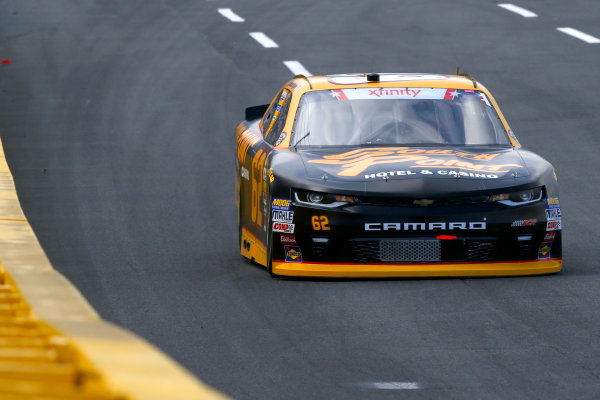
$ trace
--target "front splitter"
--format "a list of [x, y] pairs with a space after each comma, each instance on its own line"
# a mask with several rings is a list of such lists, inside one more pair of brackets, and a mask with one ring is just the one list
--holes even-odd
[[272, 272], [277, 275], [313, 277], [363, 277], [367, 278], [390, 277], [444, 277], [501, 276], [510, 276], [547, 274], [559, 272], [562, 268], [562, 259], [545, 259], [539, 260], [477, 263], [473, 262], [463, 263], [416, 263], [396, 264], [380, 263], [364, 264], [342, 263], [321, 263], [311, 262], [293, 263], [276, 260], [272, 261]]

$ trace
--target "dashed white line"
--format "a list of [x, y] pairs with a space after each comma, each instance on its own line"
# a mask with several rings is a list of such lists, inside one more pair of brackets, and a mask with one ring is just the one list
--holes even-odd
[[365, 388], [371, 389], [390, 390], [416, 390], [421, 388], [421, 385], [417, 382], [366, 382], [359, 385]]
[[581, 40], [586, 42], [590, 44], [600, 43], [600, 39], [593, 36], [580, 31], [573, 28], [567, 27], [560, 27], [555, 29], [557, 29], [557, 30]]
[[226, 18], [233, 22], [244, 22], [245, 20], [241, 17], [235, 13], [229, 8], [220, 8], [219, 7], [218, 12]]
[[248, 34], [252, 37], [264, 47], [267, 48], [275, 48], [279, 47], [276, 42], [275, 42], [262, 32], [251, 32]]
[[539, 16], [537, 14], [533, 12], [518, 6], [508, 3], [499, 3], [498, 6], [507, 10], [518, 14], [526, 18], [531, 18]]
[[285, 61], [283, 62], [286, 67], [295, 75], [313, 76], [312, 75], [299, 61], [293, 61]]

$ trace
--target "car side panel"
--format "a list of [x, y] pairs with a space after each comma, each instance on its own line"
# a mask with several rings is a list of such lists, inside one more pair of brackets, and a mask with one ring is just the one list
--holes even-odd
[[244, 256], [266, 266], [267, 262], [268, 198], [268, 184], [265, 165], [271, 148], [263, 139], [258, 128], [258, 121], [250, 122], [245, 121], [236, 128], [236, 143], [237, 149], [236, 166], [238, 212], [241, 232], [240, 239], [240, 252]]

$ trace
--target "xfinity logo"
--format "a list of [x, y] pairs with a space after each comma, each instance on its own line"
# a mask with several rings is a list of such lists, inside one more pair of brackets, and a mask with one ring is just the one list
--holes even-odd
[[445, 222], [423, 223], [365, 223], [364, 228], [365, 231], [415, 231], [440, 230], [486, 230], [486, 221], [481, 222], [451, 222], [447, 223]]

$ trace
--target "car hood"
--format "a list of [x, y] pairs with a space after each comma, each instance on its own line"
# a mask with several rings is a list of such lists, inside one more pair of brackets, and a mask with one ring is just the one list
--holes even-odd
[[474, 194], [496, 189], [529, 185], [538, 180], [542, 169], [539, 165], [533, 177], [531, 168], [533, 164], [526, 164], [523, 155], [533, 154], [508, 147], [489, 146], [483, 147], [466, 146], [462, 147], [414, 147], [376, 147], [297, 149], [297, 155], [302, 161], [306, 176], [313, 190], [332, 190], [351, 194], [368, 193], [386, 195], [392, 195], [402, 192], [426, 196], [443, 196], [459, 194]]
[[529, 176], [529, 169], [518, 151], [509, 148], [487, 147], [446, 147], [442, 148], [420, 147], [361, 147], [363, 148], [325, 149], [298, 150], [309, 179], [321, 179], [325, 174], [329, 180], [340, 181], [369, 182], [381, 180], [428, 179], [454, 179], [458, 178], [484, 180], [512, 179]]

